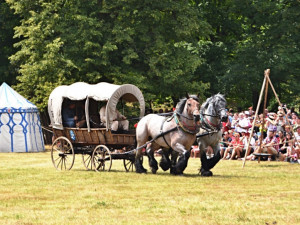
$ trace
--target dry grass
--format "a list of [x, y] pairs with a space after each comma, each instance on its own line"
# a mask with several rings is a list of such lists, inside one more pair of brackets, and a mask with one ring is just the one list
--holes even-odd
[[81, 156], [77, 155], [74, 166], [72, 170], [63, 172], [55, 170], [52, 164], [49, 152], [39, 153], [0, 154], [1, 159], [0, 170], [0, 224], [300, 224], [300, 165], [278, 162], [248, 162], [243, 170], [241, 161], [221, 161], [213, 170], [215, 176], [207, 178], [197, 176], [197, 170], [200, 165], [199, 159], [190, 159], [188, 167], [185, 172], [186, 176], [173, 176], [159, 170], [157, 175], [147, 174], [126, 173], [121, 161], [114, 161], [111, 172], [98, 173], [91, 171], [85, 171], [81, 161]]

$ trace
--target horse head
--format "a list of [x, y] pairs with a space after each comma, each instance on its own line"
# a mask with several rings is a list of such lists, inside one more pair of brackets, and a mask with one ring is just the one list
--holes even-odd
[[185, 109], [188, 116], [192, 116], [194, 120], [196, 123], [200, 121], [200, 111], [199, 97], [196, 95], [188, 95], [187, 93], [186, 100]]
[[214, 96], [215, 100], [214, 104], [215, 106], [216, 111], [219, 116], [219, 118], [220, 118], [222, 122], [226, 122], [228, 120], [228, 116], [225, 107], [226, 109], [226, 102], [227, 104], [226, 100], [223, 95], [219, 94], [218, 94]]
[[226, 107], [226, 101], [223, 95], [219, 94], [217, 94], [207, 99], [206, 102], [203, 103], [201, 107], [201, 114], [206, 116], [211, 117], [212, 120], [216, 120], [214, 121], [207, 120], [209, 124], [215, 126], [213, 127], [217, 127], [217, 121], [221, 121], [223, 122], [227, 121], [228, 117], [225, 107]]

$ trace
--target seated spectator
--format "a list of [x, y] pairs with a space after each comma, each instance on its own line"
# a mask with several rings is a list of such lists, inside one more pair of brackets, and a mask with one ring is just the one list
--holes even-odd
[[228, 132], [224, 132], [222, 139], [220, 143], [220, 150], [221, 148], [220, 153], [222, 158], [223, 157], [225, 149], [227, 148], [229, 144], [232, 140], [232, 138], [230, 137]]
[[[126, 118], [125, 116], [124, 116], [116, 109], [112, 116], [113, 121], [111, 125], [111, 130], [114, 132], [116, 132], [120, 130], [125, 132], [128, 131], [129, 127], [129, 122]], [[102, 123], [106, 126], [107, 121], [106, 120], [106, 105], [102, 107], [101, 106], [100, 113], [100, 119]]]
[[[271, 155], [268, 157], [268, 161], [271, 161], [272, 156], [275, 157], [278, 155], [278, 141], [275, 135], [275, 131], [273, 130], [268, 130], [267, 136], [263, 141], [261, 147], [262, 147], [260, 150], [260, 146], [256, 147], [256, 148], [254, 151], [254, 153], [266, 153]], [[251, 155], [246, 159], [250, 159], [253, 160], [257, 157], [255, 155]]]
[[236, 148], [240, 148], [238, 147], [242, 146], [242, 141], [240, 139], [240, 134], [236, 132], [234, 134], [234, 138], [232, 140], [229, 144], [224, 153], [223, 159], [226, 160], [226, 159], [230, 159], [231, 157], [232, 151]]
[[[234, 149], [234, 152], [232, 153], [232, 157], [235, 157], [235, 155], [238, 159], [244, 157], [245, 157], [246, 151], [248, 149], [246, 149], [248, 142], [248, 137], [247, 137], [245, 132], [242, 132], [242, 139], [241, 137], [242, 143], [243, 143], [241, 147], [239, 148]], [[255, 144], [255, 139], [252, 137], [249, 144], [250, 145], [249, 148], [247, 155], [248, 156], [254, 152]]]
[[295, 137], [295, 151], [297, 155], [297, 158], [299, 161], [300, 157], [300, 126], [299, 124], [296, 128]]

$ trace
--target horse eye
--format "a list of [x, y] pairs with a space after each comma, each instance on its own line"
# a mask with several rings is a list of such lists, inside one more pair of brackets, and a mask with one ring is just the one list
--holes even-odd
[[192, 104], [188, 103], [188, 106], [191, 107], [191, 105]]

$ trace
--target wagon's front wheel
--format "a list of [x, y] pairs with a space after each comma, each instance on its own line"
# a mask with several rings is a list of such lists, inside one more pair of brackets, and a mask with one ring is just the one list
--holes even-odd
[[58, 138], [54, 140], [53, 145], [52, 143], [51, 154], [52, 162], [54, 166], [57, 170], [70, 170], [72, 167], [74, 163], [75, 157], [74, 149], [72, 143], [65, 137], [58, 137]]
[[102, 171], [106, 171], [104, 170], [110, 171], [112, 164], [112, 159], [110, 150], [104, 145], [98, 145], [94, 150], [92, 155], [92, 159], [93, 167], [97, 172]]

